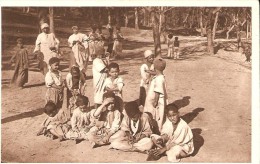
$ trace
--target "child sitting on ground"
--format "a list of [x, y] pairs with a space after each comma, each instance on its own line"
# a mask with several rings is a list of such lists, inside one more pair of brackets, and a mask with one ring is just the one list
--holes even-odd
[[58, 137], [61, 142], [64, 138], [65, 140], [65, 135], [69, 130], [71, 128], [68, 122], [70, 119], [70, 118], [65, 111], [61, 109], [60, 108], [59, 112], [54, 102], [50, 101], [48, 101], [44, 108], [44, 113], [48, 116], [42, 124], [42, 127], [37, 134], [38, 135], [44, 135], [52, 138], [53, 139], [56, 137]]
[[114, 133], [113, 139], [111, 142], [110, 148], [112, 148], [124, 151], [137, 151], [141, 152], [148, 151], [152, 148], [153, 144], [151, 139], [149, 138], [152, 133], [152, 132], [149, 121], [149, 116], [145, 113], [140, 112], [138, 107], [138, 103], [134, 101], [126, 103], [125, 108], [127, 116], [128, 117], [124, 117], [121, 125], [121, 129], [115, 134]]
[[79, 140], [87, 139], [87, 133], [89, 132], [90, 128], [94, 126], [95, 124], [95, 122], [93, 118], [93, 110], [90, 110], [88, 97], [80, 95], [79, 95], [76, 101], [77, 108], [73, 111], [73, 114], [71, 118], [71, 125], [72, 129], [65, 135], [67, 139], [72, 139], [76, 140], [76, 143]]
[[175, 37], [174, 44], [174, 59], [179, 59], [179, 42], [178, 37]]
[[167, 57], [170, 58], [174, 57], [173, 56], [173, 45], [174, 41], [173, 38], [173, 34], [169, 34], [167, 39], [168, 51]]
[[49, 61], [50, 68], [45, 77], [45, 82], [47, 87], [46, 96], [46, 102], [50, 101], [50, 100], [54, 102], [57, 107], [57, 108], [61, 108], [62, 106], [63, 97], [64, 81], [63, 81], [61, 72], [59, 70], [59, 64], [60, 60], [56, 57], [52, 57]]
[[148, 88], [148, 86], [151, 80], [151, 75], [155, 75], [153, 63], [154, 59], [154, 55], [152, 51], [150, 50], [146, 50], [144, 53], [144, 57], [146, 60], [147, 61], [143, 64], [142, 65], [140, 69], [142, 80], [141, 78], [140, 86], [140, 90], [139, 101], [140, 105], [144, 106], [146, 97], [146, 93]]
[[18, 49], [17, 51], [12, 57], [10, 61], [10, 63], [15, 63], [15, 69], [11, 82], [11, 84], [15, 84], [21, 89], [23, 88], [24, 84], [28, 82], [28, 70], [29, 64], [28, 53], [26, 49], [25, 49], [23, 45], [23, 41], [22, 38], [18, 38], [17, 41], [17, 45]]
[[144, 112], [148, 112], [152, 114], [153, 117], [157, 122], [159, 130], [160, 131], [162, 127], [164, 118], [164, 109], [166, 104], [167, 106], [167, 97], [166, 86], [165, 77], [163, 73], [164, 70], [166, 66], [166, 62], [162, 58], [158, 58], [154, 60], [154, 68], [156, 72], [156, 74], [152, 79], [148, 90], [146, 99], [145, 101]]
[[191, 154], [192, 154], [194, 150], [193, 139], [193, 135], [191, 130], [187, 123], [182, 119], [180, 118], [179, 114], [178, 109], [176, 106], [172, 105], [168, 105], [166, 108], [166, 121], [163, 126], [160, 137], [154, 133], [151, 137], [153, 141], [154, 144], [158, 149], [151, 151], [155, 156], [159, 156], [159, 157], [165, 153], [166, 153], [169, 162], [179, 162], [181, 158], [186, 157]]
[[103, 98], [104, 99], [102, 105], [97, 108], [93, 114], [96, 119], [98, 120], [95, 127], [91, 128], [89, 133], [88, 134], [88, 138], [92, 143], [93, 149], [95, 146], [99, 146], [104, 145], [109, 143], [113, 137], [113, 136], [119, 129], [121, 122], [121, 114], [115, 107], [115, 94], [111, 91], [107, 91], [109, 92], [104, 93]]

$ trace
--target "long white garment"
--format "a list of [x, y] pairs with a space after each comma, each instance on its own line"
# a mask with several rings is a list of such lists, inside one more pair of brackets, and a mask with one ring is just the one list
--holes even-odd
[[154, 70], [154, 65], [152, 64], [149, 69], [149, 66], [146, 64], [142, 64], [142, 66], [140, 68], [141, 76], [142, 78], [140, 83], [140, 87], [145, 87], [143, 88], [147, 89], [149, 84], [151, 80], [151, 75], [148, 73], [144, 71], [149, 70]]
[[[76, 33], [78, 34], [73, 34], [69, 37], [68, 41], [69, 45], [72, 49], [72, 51], [74, 55], [75, 59], [81, 70], [85, 68], [85, 63], [87, 59], [86, 47], [87, 48], [88, 48], [88, 44], [87, 42], [88, 38], [87, 35], [80, 33]], [[75, 44], [73, 46], [73, 41], [80, 41]]]
[[43, 53], [44, 57], [44, 61], [48, 64], [49, 64], [49, 59], [53, 57], [58, 57], [58, 53], [56, 51], [52, 51], [51, 52], [50, 47], [56, 47], [57, 50], [59, 46], [59, 41], [55, 36], [53, 33], [47, 34], [43, 32], [40, 34], [39, 34], [36, 40], [34, 52], [37, 51], [39, 51]]
[[112, 81], [111, 77], [107, 77], [104, 84], [105, 86], [106, 87], [111, 88], [115, 86], [117, 87], [119, 91], [114, 91], [115, 95], [123, 99], [122, 92], [122, 91], [124, 84], [123, 79], [120, 77], [118, 77]]

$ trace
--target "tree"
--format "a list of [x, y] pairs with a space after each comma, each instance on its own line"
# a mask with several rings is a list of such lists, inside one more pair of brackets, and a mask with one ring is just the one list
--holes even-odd
[[139, 20], [138, 13], [138, 9], [139, 8], [135, 7], [135, 29], [139, 29], [139, 22], [138, 24]]
[[155, 48], [155, 56], [161, 56], [161, 44], [160, 39], [159, 24], [159, 15], [158, 8], [156, 7], [152, 7], [150, 10], [151, 15], [151, 19], [153, 31], [154, 46]]
[[49, 7], [49, 16], [50, 28], [50, 32], [52, 33], [56, 32], [54, 30], [54, 8], [53, 7]]

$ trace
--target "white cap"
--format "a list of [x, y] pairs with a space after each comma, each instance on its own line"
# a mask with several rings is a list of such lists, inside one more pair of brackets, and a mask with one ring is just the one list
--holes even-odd
[[48, 28], [49, 28], [49, 25], [47, 23], [43, 23], [41, 26], [41, 29]]
[[151, 50], [147, 50], [144, 52], [144, 56], [145, 58], [149, 57], [149, 56], [154, 54]]

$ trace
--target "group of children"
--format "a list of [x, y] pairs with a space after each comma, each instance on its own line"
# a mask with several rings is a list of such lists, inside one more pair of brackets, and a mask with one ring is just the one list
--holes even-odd
[[171, 59], [171, 58], [175, 59], [179, 59], [179, 43], [180, 45], [178, 38], [179, 37], [175, 37], [173, 40], [173, 35], [171, 32], [169, 35], [168, 33], [167, 42], [168, 50], [167, 57]]
[[[169, 161], [173, 162], [177, 162], [183, 157], [190, 155], [194, 151], [193, 140], [193, 136], [190, 128], [179, 116], [178, 108], [173, 105], [167, 105], [167, 92], [165, 78], [163, 72], [166, 67], [166, 63], [164, 59], [160, 58], [154, 58], [154, 53], [150, 50], [148, 50], [143, 53], [146, 61], [140, 68], [141, 77], [139, 101], [128, 102], [124, 104], [122, 91], [125, 85], [123, 79], [119, 75], [120, 69], [118, 64], [113, 62], [109, 63], [102, 58], [102, 54], [98, 54], [94, 60], [92, 69], [93, 73], [94, 103], [94, 109], [91, 109], [88, 97], [85, 96], [85, 92], [81, 91], [81, 87], [85, 85], [81, 77], [80, 71], [78, 66], [72, 67], [64, 82], [59, 69], [59, 59], [54, 57], [49, 60], [50, 69], [45, 78], [47, 88], [46, 97], [46, 104], [44, 108], [44, 112], [48, 116], [43, 123], [38, 135], [43, 134], [52, 138], [58, 138], [61, 140], [75, 140], [77, 144], [80, 140], [86, 140], [90, 141], [93, 148], [109, 144], [109, 148], [125, 151], [131, 151], [146, 152], [150, 155], [147, 160], [151, 160], [151, 155], [154, 161], [166, 153]], [[62, 106], [64, 86], [70, 94], [68, 106]]]
[[[75, 140], [77, 144], [82, 140], [86, 140], [90, 141], [93, 148], [98, 146], [109, 145], [109, 148], [125, 151], [130, 151], [147, 152], [149, 155], [147, 160], [154, 160], [159, 159], [162, 155], [167, 155], [168, 160], [172, 162], [178, 162], [183, 157], [188, 156], [194, 152], [193, 135], [191, 130], [185, 121], [180, 118], [178, 108], [174, 105], [168, 105], [167, 88], [164, 73], [166, 66], [166, 61], [161, 58], [155, 58], [153, 53], [150, 49], [144, 52], [145, 63], [140, 68], [141, 75], [139, 101], [135, 101], [124, 103], [123, 90], [125, 84], [123, 78], [119, 76], [120, 68], [118, 64], [104, 59], [104, 51], [97, 52], [93, 61], [92, 72], [93, 73], [94, 109], [90, 108], [90, 102], [86, 94], [86, 75], [82, 72], [84, 65], [74, 64], [64, 80], [59, 69], [60, 59], [54, 56], [49, 59], [47, 66], [48, 70], [45, 76], [45, 82], [47, 89], [45, 98], [47, 103], [44, 108], [44, 112], [47, 116], [42, 125], [37, 135], [45, 135], [53, 139], [57, 138], [61, 141], [66, 140]], [[17, 40], [19, 48], [18, 55], [25, 60], [19, 60], [23, 64], [17, 63], [18, 71], [19, 74], [25, 74], [21, 80], [22, 84], [26, 81], [26, 72], [28, 75], [28, 63], [24, 62], [28, 59], [27, 51], [23, 48], [21, 39]], [[81, 39], [75, 35], [69, 39], [70, 46], [84, 46], [80, 41]], [[76, 54], [81, 55], [80, 51], [76, 50]], [[78, 27], [73, 27], [74, 32]], [[86, 37], [82, 35], [82, 40]]]

